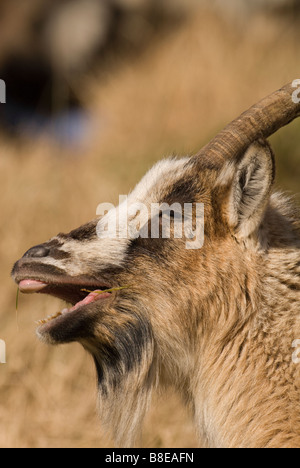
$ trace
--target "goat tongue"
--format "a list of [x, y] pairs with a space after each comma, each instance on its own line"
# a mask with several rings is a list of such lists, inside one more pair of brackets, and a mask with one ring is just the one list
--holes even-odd
[[47, 284], [40, 281], [28, 279], [24, 280], [22, 280], [19, 284], [19, 288], [20, 292], [27, 294], [39, 292], [47, 286], [49, 286]]
[[89, 304], [95, 301], [96, 299], [96, 294], [94, 293], [90, 293], [89, 295], [85, 297], [82, 301], [78, 302], [75, 306], [70, 309], [70, 311], [76, 310], [78, 308]]
[[77, 310], [79, 308], [90, 304], [101, 299], [104, 299], [110, 296], [112, 294], [106, 292], [102, 293], [101, 294], [101, 290], [97, 290], [99, 291], [93, 291], [88, 294], [84, 299], [73, 306], [72, 308], [63, 310], [62, 313], [63, 314]]

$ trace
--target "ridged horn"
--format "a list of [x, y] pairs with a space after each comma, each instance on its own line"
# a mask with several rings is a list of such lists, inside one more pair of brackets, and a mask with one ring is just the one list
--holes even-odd
[[238, 160], [239, 158], [253, 142], [259, 139], [266, 139], [278, 130], [300, 116], [300, 105], [295, 98], [300, 95], [299, 88], [300, 84], [300, 80], [296, 80], [288, 84], [277, 91], [266, 97], [249, 109], [223, 129], [220, 133], [197, 154], [196, 157], [205, 155], [206, 159], [213, 157], [214, 160], [222, 158], [224, 160], [234, 159]]

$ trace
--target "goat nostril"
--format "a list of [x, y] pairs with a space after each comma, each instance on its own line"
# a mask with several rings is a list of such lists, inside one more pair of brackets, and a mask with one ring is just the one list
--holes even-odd
[[30, 249], [25, 253], [23, 257], [40, 258], [47, 257], [49, 254], [50, 250], [46, 247], [42, 245], [38, 245]]

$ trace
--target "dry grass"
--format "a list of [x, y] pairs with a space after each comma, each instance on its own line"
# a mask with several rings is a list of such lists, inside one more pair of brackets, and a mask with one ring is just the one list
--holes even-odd
[[[111, 443], [100, 430], [96, 412], [96, 394], [95, 373], [91, 358], [76, 344], [51, 349], [38, 342], [34, 334], [34, 321], [54, 312], [61, 304], [50, 298], [20, 297], [18, 317], [15, 313], [16, 288], [8, 275], [13, 264], [30, 246], [45, 240], [60, 231], [67, 231], [94, 217], [97, 205], [102, 201], [116, 202], [119, 194], [127, 193], [155, 160], [174, 152], [181, 154], [195, 151], [226, 123], [258, 99], [300, 75], [296, 60], [299, 43], [295, 26], [260, 17], [235, 27], [208, 13], [202, 12], [169, 37], [159, 39], [143, 57], [136, 62], [126, 63], [114, 73], [108, 73], [101, 82], [95, 77], [86, 84], [84, 97], [99, 127], [85, 147], [71, 156], [70, 151], [46, 141], [16, 143], [1, 137], [0, 177], [1, 197], [0, 253], [2, 267], [0, 273], [0, 337], [7, 343], [7, 365], [0, 365], [0, 447], [109, 447]], [[147, 421], [142, 444], [148, 447], [193, 447], [197, 444], [192, 423], [174, 395], [156, 401]], [[299, 190], [298, 151], [283, 144], [285, 134], [283, 130], [274, 142], [279, 151], [280, 165], [291, 178], [281, 180], [287, 189]], [[299, 127], [293, 126], [291, 131], [294, 136]], [[287, 149], [289, 153], [284, 160], [282, 151]]]

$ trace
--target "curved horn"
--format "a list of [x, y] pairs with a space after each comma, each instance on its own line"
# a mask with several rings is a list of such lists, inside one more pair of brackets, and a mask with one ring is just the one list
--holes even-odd
[[205, 154], [206, 158], [211, 157], [224, 160], [233, 159], [238, 159], [253, 142], [261, 138], [267, 138], [281, 128], [300, 116], [300, 101], [298, 104], [292, 95], [299, 95], [299, 90], [300, 80], [296, 80], [268, 96], [253, 106], [221, 131], [218, 135], [199, 152], [196, 156], [197, 157]]

